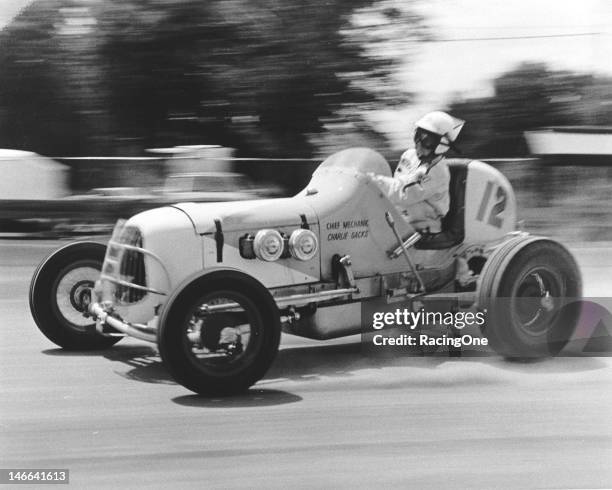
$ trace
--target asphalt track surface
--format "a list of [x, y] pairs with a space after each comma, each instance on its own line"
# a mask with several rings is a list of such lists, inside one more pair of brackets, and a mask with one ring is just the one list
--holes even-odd
[[[0, 468], [69, 468], [71, 488], [612, 488], [612, 361], [605, 357], [562, 357], [529, 364], [509, 363], [495, 356], [450, 358], [444, 353], [427, 357], [412, 355], [390, 358], [364, 357], [358, 338], [322, 343], [284, 335], [280, 353], [269, 374], [244, 396], [214, 399], [198, 397], [171, 381], [152, 344], [126, 338], [109, 351], [83, 354], [65, 353], [44, 338], [37, 330], [28, 310], [27, 293], [30, 277], [38, 261], [59, 244], [53, 242], [0, 240]], [[612, 245], [592, 244], [573, 248], [583, 271], [586, 296], [612, 296]]]

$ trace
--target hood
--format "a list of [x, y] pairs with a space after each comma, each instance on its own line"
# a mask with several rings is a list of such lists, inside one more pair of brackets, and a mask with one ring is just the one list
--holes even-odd
[[215, 233], [215, 220], [219, 220], [224, 231], [246, 231], [272, 227], [288, 227], [302, 225], [304, 216], [308, 224], [313, 225], [318, 222], [315, 212], [302, 196], [297, 196], [289, 198], [268, 199], [245, 201], [206, 203], [182, 203], [173, 205], [174, 208], [179, 209], [189, 216], [198, 234]]

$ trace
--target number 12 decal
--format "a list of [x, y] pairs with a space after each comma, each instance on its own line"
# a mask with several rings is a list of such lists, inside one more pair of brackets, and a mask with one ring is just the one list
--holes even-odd
[[[497, 187], [495, 201], [492, 207], [486, 222], [490, 225], [499, 228], [501, 228], [503, 224], [503, 219], [500, 215], [505, 209], [507, 198], [506, 193], [502, 187]], [[484, 221], [486, 211], [489, 205], [493, 191], [494, 185], [493, 181], [488, 181], [486, 187], [476, 218], [479, 221]]]

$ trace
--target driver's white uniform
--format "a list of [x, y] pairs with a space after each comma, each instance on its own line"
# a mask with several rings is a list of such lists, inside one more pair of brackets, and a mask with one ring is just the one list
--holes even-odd
[[441, 219], [448, 213], [450, 200], [449, 190], [450, 174], [447, 164], [443, 156], [433, 164], [428, 164], [420, 161], [414, 149], [408, 149], [401, 157], [393, 177], [372, 174], [371, 177], [386, 194], [399, 211], [405, 218], [417, 231], [433, 233], [439, 233], [441, 229]]

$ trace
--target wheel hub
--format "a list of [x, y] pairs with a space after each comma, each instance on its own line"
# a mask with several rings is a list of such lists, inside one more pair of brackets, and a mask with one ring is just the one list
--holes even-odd
[[533, 332], [541, 328], [541, 322], [547, 317], [547, 313], [553, 312], [555, 305], [555, 301], [545, 280], [540, 271], [532, 271], [524, 280], [517, 292], [518, 308], [519, 317], [523, 326]]
[[548, 291], [546, 291], [545, 296], [542, 298], [541, 303], [542, 307], [548, 312], [552, 311], [554, 308], [554, 300], [553, 298]]
[[74, 309], [82, 313], [86, 313], [92, 297], [92, 291], [94, 287], [94, 283], [89, 280], [83, 280], [74, 284], [69, 293], [70, 302]]

